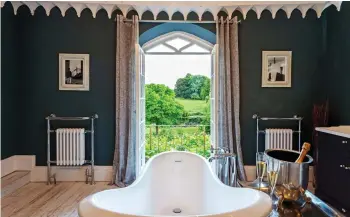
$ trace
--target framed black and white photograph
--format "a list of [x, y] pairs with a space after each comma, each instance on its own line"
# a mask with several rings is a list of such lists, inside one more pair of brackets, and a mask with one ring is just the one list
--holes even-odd
[[291, 87], [291, 63], [292, 51], [263, 51], [262, 56], [262, 87]]
[[75, 54], [59, 53], [59, 90], [67, 90], [88, 91], [89, 89], [89, 54]]

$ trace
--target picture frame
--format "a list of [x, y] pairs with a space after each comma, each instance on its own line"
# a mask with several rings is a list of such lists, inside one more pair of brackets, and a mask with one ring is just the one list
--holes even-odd
[[63, 53], [59, 53], [59, 90], [80, 91], [89, 91], [89, 63], [89, 58], [90, 60], [89, 54], [79, 54]]
[[292, 70], [291, 66], [292, 60], [292, 51], [262, 51], [262, 87], [291, 87]]

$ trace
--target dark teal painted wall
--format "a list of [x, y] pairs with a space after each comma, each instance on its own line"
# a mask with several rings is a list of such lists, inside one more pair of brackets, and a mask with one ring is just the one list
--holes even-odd
[[[22, 6], [17, 14], [20, 24], [20, 38], [22, 59], [21, 68], [21, 76], [24, 82], [21, 93], [22, 106], [21, 112], [25, 115], [20, 124], [22, 129], [21, 134], [24, 139], [22, 146], [17, 150], [18, 154], [29, 154], [36, 155], [36, 165], [45, 165], [46, 159], [46, 126], [45, 117], [52, 113], [62, 116], [89, 116], [97, 112], [99, 118], [96, 122], [95, 156], [96, 164], [101, 165], [107, 165], [112, 163], [114, 146], [115, 116], [114, 112], [115, 104], [115, 50], [116, 46], [115, 37], [115, 23], [113, 19], [109, 19], [105, 11], [100, 10], [95, 20], [88, 9], [84, 9], [79, 19], [73, 9], [68, 10], [65, 17], [61, 17], [61, 13], [57, 8], [51, 9], [51, 14], [48, 18], [43, 8], [38, 8], [34, 16], [30, 15], [26, 7]], [[58, 91], [58, 57], [58, 53], [90, 53], [90, 91]], [[84, 126], [89, 127], [88, 123]]]
[[350, 46], [350, 2], [343, 2], [339, 13], [334, 6], [328, 8], [326, 12], [328, 25], [327, 32], [328, 37], [327, 44], [328, 61], [329, 65], [326, 76], [325, 75], [326, 80], [323, 85], [327, 91], [326, 95], [329, 99], [329, 108], [330, 106], [329, 121], [330, 125], [350, 125]]
[[19, 69], [20, 62], [19, 57], [20, 50], [18, 44], [17, 17], [14, 15], [12, 6], [10, 3], [6, 3], [1, 11], [1, 127], [2, 131], [1, 136], [1, 159], [3, 159], [11, 156], [17, 154], [18, 146], [21, 144], [20, 135], [22, 129], [20, 125], [20, 117], [22, 116], [21, 101], [20, 99], [21, 95], [21, 88], [22, 80]]
[[[65, 17], [61, 17], [60, 11], [56, 8], [52, 10], [51, 15], [47, 17], [43, 8], [38, 8], [34, 16], [29, 15], [29, 10], [23, 5], [19, 10], [17, 40], [22, 61], [19, 65], [19, 71], [24, 84], [17, 97], [21, 100], [19, 111], [24, 115], [20, 122], [22, 144], [15, 150], [16, 154], [36, 154], [38, 165], [44, 165], [46, 160], [46, 132], [45, 117], [51, 113], [67, 116], [83, 116], [98, 113], [100, 117], [97, 121], [96, 138], [96, 164], [101, 165], [108, 165], [112, 163], [114, 147], [115, 114], [115, 24], [113, 20], [108, 18], [106, 13], [102, 10], [97, 14], [97, 18], [92, 18], [90, 10], [84, 10], [80, 18], [77, 17], [75, 11], [71, 9], [67, 12]], [[271, 14], [266, 11], [258, 21], [253, 13], [248, 13], [247, 19], [240, 24], [239, 29], [240, 62], [241, 78], [241, 111], [242, 139], [244, 159], [245, 164], [255, 164], [255, 123], [251, 116], [256, 112], [268, 116], [290, 116], [297, 114], [305, 117], [303, 124], [303, 141], [310, 141], [311, 133], [311, 112], [312, 104], [317, 97], [318, 82], [315, 82], [323, 71], [320, 63], [323, 59], [324, 38], [322, 33], [324, 29], [323, 19], [316, 19], [316, 15], [313, 11], [309, 11], [306, 18], [302, 19], [298, 11], [293, 12], [291, 19], [287, 19], [283, 13], [278, 13], [276, 19], [272, 19]], [[90, 53], [90, 92], [58, 91], [58, 56], [59, 52]], [[261, 88], [261, 54], [263, 50], [293, 50], [292, 67], [293, 74], [292, 81], [292, 88]], [[155, 25], [140, 25], [140, 34]], [[205, 28], [211, 31], [215, 30], [215, 24], [206, 24]], [[2, 13], [6, 10], [10, 8], [2, 8]], [[13, 83], [11, 78], [5, 81]]]
[[[312, 12], [308, 13], [304, 20], [298, 10], [293, 12], [289, 20], [282, 11], [277, 13], [276, 19], [272, 19], [270, 12], [264, 11], [259, 21], [256, 17], [255, 13], [249, 12], [246, 20], [241, 23], [239, 27], [239, 38], [241, 89], [241, 114], [242, 144], [245, 164], [255, 164], [256, 138], [256, 122], [252, 118], [253, 113], [258, 113], [262, 116], [275, 117], [290, 117], [297, 115], [304, 117], [302, 124], [302, 141], [311, 141], [312, 121], [311, 117], [312, 107], [317, 89], [316, 77], [322, 72], [319, 66], [322, 55], [322, 20], [316, 18], [316, 14]], [[262, 54], [262, 50], [288, 50], [292, 51], [292, 88], [261, 88]], [[285, 127], [297, 129], [297, 122], [271, 122], [261, 122], [260, 127], [263, 129], [267, 127]], [[259, 144], [262, 152], [264, 148], [264, 135], [261, 134]], [[294, 147], [297, 148], [297, 137], [294, 137]]]

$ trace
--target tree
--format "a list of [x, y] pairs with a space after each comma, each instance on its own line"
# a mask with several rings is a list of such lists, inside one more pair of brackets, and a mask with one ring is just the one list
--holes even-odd
[[190, 98], [193, 99], [201, 99], [200, 96], [200, 92], [203, 85], [205, 81], [206, 77], [201, 75], [193, 75], [190, 82], [190, 87], [191, 93]]
[[[146, 84], [146, 120], [147, 124], [168, 125], [177, 124], [181, 122], [186, 113], [182, 105], [175, 101], [175, 94], [173, 90], [163, 84]], [[155, 131], [158, 133], [158, 126]]]
[[188, 74], [183, 78], [181, 78], [177, 80], [175, 87], [175, 91], [176, 97], [178, 97], [188, 99], [200, 99], [204, 100], [205, 99], [209, 96], [210, 88], [210, 80], [208, 77], [201, 75], [194, 75]]
[[210, 133], [210, 129], [211, 115], [211, 111], [210, 104], [207, 100], [206, 105], [203, 110], [203, 116], [201, 124], [204, 125], [209, 125], [205, 127], [205, 131], [208, 133]]
[[206, 102], [208, 101], [210, 92], [210, 79], [208, 78], [206, 79], [205, 79], [204, 83], [201, 88], [200, 93], [200, 97], [202, 100], [206, 100]]
[[181, 78], [176, 81], [175, 87], [174, 92], [175, 90], [176, 97], [184, 98], [186, 99], [190, 98], [191, 92], [190, 85], [192, 77], [192, 75], [191, 74], [187, 74], [184, 78]]

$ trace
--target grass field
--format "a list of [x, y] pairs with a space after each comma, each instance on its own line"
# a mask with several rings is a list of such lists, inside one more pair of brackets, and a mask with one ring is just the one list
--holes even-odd
[[206, 104], [205, 100], [194, 100], [179, 98], [174, 99], [181, 104], [182, 105], [183, 105], [186, 111], [191, 113], [196, 112], [202, 112], [206, 105]]

